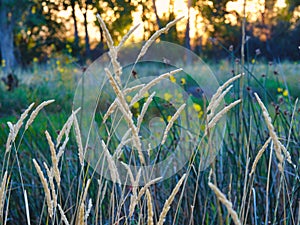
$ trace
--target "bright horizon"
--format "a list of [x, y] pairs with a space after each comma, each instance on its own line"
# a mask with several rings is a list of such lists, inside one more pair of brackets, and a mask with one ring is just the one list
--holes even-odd
[[[191, 39], [204, 34], [205, 25], [203, 22], [201, 17], [197, 16], [197, 11], [191, 8], [190, 13], [190, 35]], [[184, 0], [174, 0], [174, 12], [176, 17], [185, 16], [183, 20], [178, 22], [177, 27], [178, 31], [184, 31], [186, 26], [186, 20], [188, 16], [188, 11], [187, 2]], [[264, 10], [264, 0], [247, 0], [246, 10], [247, 20], [250, 21], [256, 20], [259, 12]], [[88, 24], [88, 28], [91, 44], [95, 43], [100, 41], [99, 28], [94, 25], [95, 18], [93, 10], [88, 10], [87, 15]], [[141, 40], [143, 38], [143, 34], [144, 30], [142, 25], [143, 21], [141, 19], [141, 9], [138, 9], [138, 11], [132, 13], [133, 19], [133, 25], [141, 24], [139, 28], [135, 31], [133, 39], [135, 41]], [[158, 14], [160, 18], [164, 16], [169, 10], [169, 4], [170, 0], [156, 0], [156, 5]], [[236, 11], [240, 14], [242, 14], [244, 0], [229, 1], [227, 5], [227, 10], [232, 11]], [[83, 38], [85, 34], [83, 24], [84, 19], [82, 14], [77, 4], [75, 12], [78, 22], [79, 36]], [[67, 18], [70, 18], [71, 14], [70, 7], [68, 10], [64, 10], [59, 12], [59, 16]], [[275, 11], [277, 7], [277, 9], [286, 7], [286, 3], [285, 0], [277, 0], [275, 6]], [[236, 19], [234, 15], [229, 15], [227, 19], [228, 23], [236, 23]], [[68, 31], [70, 36], [74, 35], [73, 34], [73, 22], [71, 19], [70, 24], [70, 28]], [[106, 12], [108, 18], [113, 17], [113, 11], [111, 10]]]

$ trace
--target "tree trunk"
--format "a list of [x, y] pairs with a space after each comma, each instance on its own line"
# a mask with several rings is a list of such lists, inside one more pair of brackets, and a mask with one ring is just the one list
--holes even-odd
[[156, 4], [155, 0], [152, 0], [153, 5], [153, 9], [155, 13], [156, 21], [159, 29], [163, 28], [162, 27], [162, 25], [159, 17], [157, 11]]
[[[185, 34], [184, 44], [185, 48], [189, 50], [191, 49], [190, 40], [190, 14], [191, 0], [188, 0], [188, 15], [186, 27]], [[189, 64], [191, 63], [191, 56], [189, 52], [190, 51], [186, 51], [186, 63]]]
[[89, 37], [88, 30], [87, 15], [88, 6], [89, 5], [85, 4], [85, 7], [83, 15], [84, 16], [84, 20], [85, 34], [85, 54], [86, 58], [89, 58], [90, 56], [90, 48]]
[[72, 16], [74, 24], [74, 45], [76, 54], [78, 54], [79, 48], [79, 40], [78, 29], [76, 16], [75, 11], [75, 0], [71, 0]]
[[7, 72], [12, 72], [17, 64], [16, 58], [14, 52], [14, 33], [13, 35], [14, 22], [12, 13], [9, 17], [9, 11], [5, 1], [1, 0], [3, 1], [0, 1], [0, 41], [1, 57], [5, 65], [4, 70], [7, 74]]

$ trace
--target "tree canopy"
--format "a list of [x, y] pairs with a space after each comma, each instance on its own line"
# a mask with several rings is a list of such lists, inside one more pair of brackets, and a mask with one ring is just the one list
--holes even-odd
[[[159, 7], [157, 0], [150, 1], [140, 0], [131, 1], [127, 0], [68, 0], [64, 1], [56, 0], [0, 0], [0, 44], [2, 67], [6, 70], [12, 70], [18, 65], [27, 66], [33, 61], [45, 62], [55, 54], [62, 52], [69, 54], [82, 62], [87, 59], [92, 59], [104, 52], [106, 47], [101, 29], [95, 16], [93, 21], [88, 21], [89, 15], [99, 13], [104, 19], [116, 42], [120, 41], [120, 37], [126, 33], [133, 24], [136, 14], [143, 23], [143, 33], [141, 37], [145, 39], [177, 16], [175, 9], [175, 0], [165, 1], [169, 8], [162, 15], [158, 13]], [[161, 37], [165, 40], [181, 44], [206, 58], [220, 59], [228, 55], [224, 49], [234, 45], [237, 54], [241, 44], [241, 28], [242, 14], [235, 10], [228, 9], [229, 0], [213, 0], [207, 1], [183, 0], [188, 10], [188, 16], [183, 25], [184, 29], [176, 27], [171, 29], [169, 33]], [[259, 48], [268, 60], [279, 58], [291, 60], [299, 60], [300, 56], [298, 49], [300, 42], [300, 26], [299, 22], [300, 6], [300, 0], [288, 0], [285, 7], [276, 7], [276, 1], [270, 0], [265, 0], [257, 13], [255, 21], [247, 20], [246, 32], [247, 36], [247, 56], [255, 56], [255, 50]], [[191, 23], [190, 15], [193, 10], [197, 22]], [[195, 29], [195, 35], [191, 38], [190, 31]], [[92, 24], [94, 30], [88, 29]], [[198, 28], [201, 21], [202, 29]], [[98, 37], [96, 42], [94, 36]]]

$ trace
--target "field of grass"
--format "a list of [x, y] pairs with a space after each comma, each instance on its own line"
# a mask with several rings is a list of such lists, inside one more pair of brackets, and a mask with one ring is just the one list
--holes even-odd
[[[118, 183], [119, 175], [112, 156], [115, 152], [108, 140], [116, 141], [115, 146], [119, 145], [121, 140], [115, 138], [113, 133], [102, 143], [105, 156], [101, 162], [109, 171], [111, 180], [100, 176], [88, 162], [83, 160], [87, 150], [81, 138], [80, 110], [76, 115], [71, 111], [76, 86], [83, 73], [68, 57], [58, 57], [44, 66], [35, 62], [30, 70], [17, 72], [20, 79], [20, 86], [10, 93], [2, 83], [0, 87], [0, 146], [1, 150], [0, 209], [0, 224], [196, 224], [300, 224], [300, 184], [299, 179], [300, 147], [300, 107], [297, 99], [300, 95], [299, 64], [290, 62], [265, 62], [258, 57], [243, 65], [233, 57], [209, 66], [221, 84], [225, 84], [228, 79], [235, 78], [206, 104], [202, 103], [201, 107], [204, 124], [203, 131], [199, 146], [206, 149], [196, 148], [191, 154], [187, 163], [174, 175], [166, 179], [149, 180], [148, 175], [128, 168], [126, 176], [129, 184]], [[225, 118], [226, 128], [221, 149], [214, 149], [213, 136], [215, 127], [214, 122], [218, 123], [220, 115]], [[123, 114], [129, 114], [126, 96], [123, 91], [119, 96], [119, 106]], [[218, 152], [206, 169], [202, 169], [206, 152]], [[149, 164], [155, 163], [156, 157], [167, 153], [172, 147], [158, 149], [162, 152], [147, 159]], [[125, 148], [120, 158], [126, 162], [136, 155]], [[125, 122], [137, 124], [138, 114], [133, 111], [139, 107], [132, 107], [132, 114]], [[138, 153], [131, 163], [143, 165], [141, 157]], [[138, 149], [137, 143], [131, 140], [126, 145]], [[224, 97], [226, 104], [224, 105], [222, 94], [225, 90], [229, 92]], [[223, 107], [230, 106], [233, 102], [238, 103], [229, 110]], [[42, 107], [37, 115], [35, 110], [40, 103]], [[174, 129], [170, 129], [168, 133], [174, 136]], [[218, 113], [225, 109], [227, 116]], [[135, 134], [132, 130], [130, 136], [134, 140]], [[143, 179], [148, 182], [139, 187]], [[244, 71], [245, 75], [241, 77], [236, 76]], [[172, 118], [163, 121], [168, 124]], [[111, 80], [117, 79], [116, 74]], [[226, 89], [232, 84], [232, 89]], [[52, 99], [56, 102], [46, 102]], [[101, 115], [102, 121], [105, 110]], [[174, 118], [175, 126], [178, 121]], [[32, 102], [36, 103], [30, 108]], [[195, 107], [197, 112], [201, 110]]]

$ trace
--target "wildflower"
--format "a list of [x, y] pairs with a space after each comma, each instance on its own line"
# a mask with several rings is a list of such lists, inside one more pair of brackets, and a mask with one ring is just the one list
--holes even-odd
[[149, 92], [146, 92], [144, 95], [145, 98], [148, 98], [149, 96]]
[[167, 101], [169, 101], [173, 96], [170, 94], [169, 93], [165, 93], [164, 95], [164, 99]]
[[233, 50], [233, 45], [230, 45], [229, 47], [229, 51], [232, 52]]
[[201, 118], [203, 114], [203, 111], [199, 111], [198, 116], [198, 118]]
[[186, 82], [185, 78], [181, 78], [181, 84], [184, 85], [186, 84]]
[[168, 123], [171, 119], [172, 117], [170, 114], [167, 118]]
[[193, 107], [195, 111], [200, 112], [202, 108], [201, 107], [199, 104], [195, 103], [193, 103]]
[[139, 102], [137, 102], [133, 104], [133, 108], [138, 109], [140, 105]]
[[256, 61], [255, 60], [255, 59], [252, 59], [251, 63], [252, 62], [253, 65]]
[[278, 94], [279, 93], [283, 92], [283, 89], [279, 87], [277, 89]]
[[175, 83], [176, 82], [176, 78], [172, 75], [169, 77], [171, 82]]
[[1, 64], [2, 67], [5, 67], [6, 66], [6, 62], [5, 59], [2, 59]]
[[284, 90], [283, 92], [283, 96], [286, 97], [288, 96], [288, 90]]
[[56, 62], [56, 63], [58, 67], [61, 63], [58, 59]]
[[37, 63], [38, 62], [38, 58], [36, 57], [34, 57], [33, 60], [34, 63]]
[[127, 102], [131, 102], [132, 98], [132, 97], [128, 95], [127, 97], [126, 95], [126, 98]]

